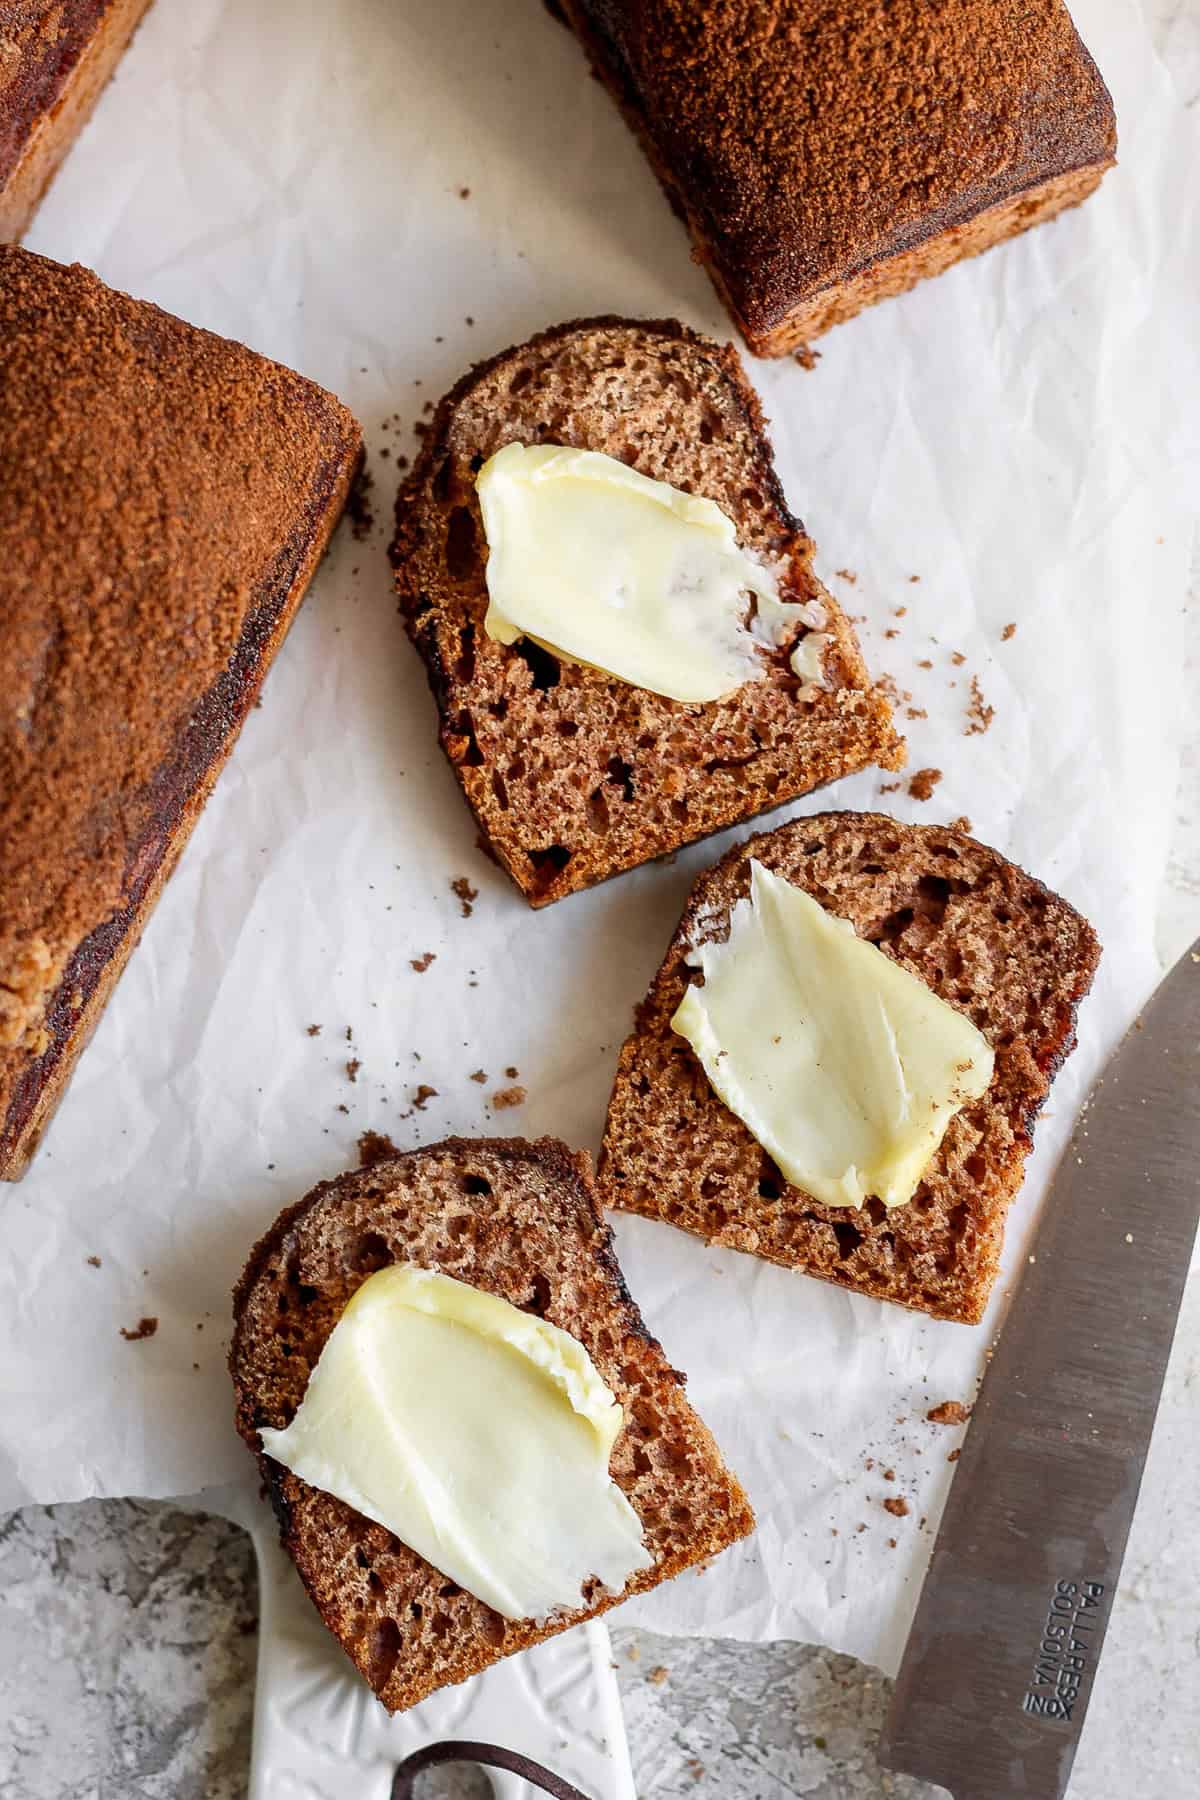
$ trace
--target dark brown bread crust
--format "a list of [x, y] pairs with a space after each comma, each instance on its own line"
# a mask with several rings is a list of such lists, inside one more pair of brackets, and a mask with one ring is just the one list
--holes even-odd
[[876, 301], [1085, 197], [1116, 158], [1116, 127], [1111, 99], [1061, 0], [828, 0], [785, 0], [770, 8], [745, 0], [563, 0], [563, 9], [637, 136], [748, 343], [758, 355], [780, 354]]
[[22, 237], [47, 186], [87, 118], [149, 4], [149, 0], [0, 0], [0, 243]]
[[[1036, 1119], [1057, 1070], [1075, 1044], [1075, 1009], [1089, 989], [1100, 954], [1095, 933], [1074, 909], [997, 852], [948, 827], [906, 825], [876, 814], [834, 813], [802, 818], [737, 846], [693, 886], [683, 917], [619, 1060], [600, 1161], [599, 1184], [604, 1204], [668, 1221], [705, 1238], [938, 1317], [970, 1323], [980, 1320], [999, 1266], [1006, 1210], [1019, 1189]], [[692, 944], [727, 938], [732, 905], [749, 891], [750, 858], [798, 885], [975, 1022], [995, 1051], [995, 1071], [987, 1092], [955, 1116], [911, 1203], [889, 1210], [874, 1198], [862, 1209], [830, 1208], [790, 1185], [741, 1121], [720, 1102], [687, 1042], [669, 1024], [686, 987], [700, 978], [685, 962]]]
[[[851, 626], [811, 572], [812, 545], [787, 506], [776, 474], [759, 403], [735, 353], [670, 320], [633, 322], [607, 317], [564, 324], [476, 367], [442, 400], [415, 466], [399, 493], [393, 559], [402, 613], [439, 705], [441, 742], [492, 852], [533, 906], [540, 906], [783, 802], [872, 762], [899, 767], [904, 757], [884, 694], [871, 686]], [[616, 456], [649, 475], [714, 499], [734, 519], [742, 543], [788, 566], [784, 585], [793, 599], [819, 601], [836, 641], [825, 654], [827, 688], [803, 699], [785, 648], [767, 658], [768, 675], [720, 702], [684, 706], [528, 645], [502, 646], [486, 636], [485, 542], [473, 475], [503, 443], [556, 441]]]
[[104, 287], [93, 274], [0, 245], [0, 458], [7, 475], [0, 487], [0, 892], [0, 1177], [15, 1179], [22, 1171], [252, 704], [342, 508], [361, 449], [358, 425], [332, 396], [277, 364]]
[[[595, 1195], [589, 1161], [554, 1140], [450, 1140], [326, 1182], [282, 1215], [253, 1251], [234, 1295], [235, 1330], [230, 1355], [239, 1431], [258, 1459], [279, 1520], [282, 1538], [319, 1612], [389, 1711], [403, 1710], [440, 1686], [451, 1684], [701, 1562], [753, 1530], [753, 1514], [739, 1485], [725, 1468], [711, 1436], [686, 1402], [682, 1376], [669, 1365], [625, 1287]], [[581, 1341], [625, 1410], [626, 1423], [611, 1456], [611, 1473], [640, 1516], [656, 1566], [632, 1577], [622, 1597], [594, 1586], [585, 1607], [547, 1622], [509, 1622], [453, 1584], [388, 1532], [262, 1455], [260, 1427], [284, 1427], [294, 1417], [321, 1349], [356, 1289], [374, 1269], [402, 1260], [437, 1269], [548, 1319]]]

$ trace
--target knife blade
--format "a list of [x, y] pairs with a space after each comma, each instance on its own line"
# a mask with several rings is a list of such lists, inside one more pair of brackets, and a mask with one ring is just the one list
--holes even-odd
[[960, 1800], [1059, 1800], [1066, 1790], [1116, 1589], [1200, 1216], [1200, 944], [1200, 939], [1167, 976], [1106, 1067], [1083, 1110], [1046, 1202], [1036, 1239], [981, 1386], [906, 1647], [879, 1749], [884, 1765], [940, 1784]]

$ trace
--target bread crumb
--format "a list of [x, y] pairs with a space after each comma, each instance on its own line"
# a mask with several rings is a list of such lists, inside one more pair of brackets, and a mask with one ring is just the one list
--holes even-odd
[[903, 784], [899, 781], [895, 781], [881, 784], [879, 790], [881, 794], [896, 792]]
[[626, 1650], [627, 1659], [635, 1664], [640, 1661], [641, 1653], [640, 1646], [635, 1643], [631, 1643]]
[[510, 1081], [515, 1080], [519, 1077], [520, 1071], [516, 1066], [511, 1065], [505, 1068], [505, 1075]]
[[895, 639], [899, 636], [899, 631], [895, 628], [887, 628], [884, 633], [885, 638], [890, 640]]
[[345, 1067], [346, 1076], [352, 1083], [357, 1081], [359, 1071], [362, 1065], [360, 1059], [356, 1058], [351, 1058], [346, 1062]]
[[908, 783], [908, 794], [921, 802], [928, 801], [932, 796], [935, 787], [943, 778], [942, 770], [935, 768], [924, 768], [915, 772]]
[[948, 1454], [946, 1459], [948, 1463], [954, 1463], [959, 1459], [961, 1452], [961, 1448], [956, 1448]]
[[919, 659], [917, 663], [917, 667], [927, 670], [932, 669], [933, 665], [931, 659], [924, 658], [926, 659]]
[[473, 911], [473, 905], [478, 896], [478, 890], [472, 886], [467, 877], [460, 876], [453, 879], [450, 883], [451, 889], [459, 900], [463, 918], [470, 917]]
[[416, 973], [424, 973], [436, 958], [436, 953], [426, 952], [417, 958], [410, 959], [410, 966]]
[[464, 186], [459, 189], [459, 198], [464, 200], [470, 197], [471, 190], [468, 186]]
[[99, 1269], [102, 1265], [101, 1258], [96, 1255], [89, 1255], [85, 1260], [88, 1265]]
[[855, 572], [844, 568], [835, 570], [835, 577], [852, 585], [856, 585], [857, 581], [857, 576]]
[[883, 1471], [883, 1479], [887, 1481], [894, 1482], [896, 1478], [896, 1474], [894, 1468], [888, 1468]]
[[669, 1671], [664, 1665], [658, 1665], [648, 1673], [647, 1680], [658, 1687], [665, 1684], [669, 1677]]
[[920, 582], [921, 578], [918, 574], [911, 574], [908, 579], [911, 584], [915, 584]]
[[1017, 626], [1015, 622], [1010, 622], [1003, 627], [1001, 634], [1002, 641], [1008, 641], [1016, 634]]
[[475, 1071], [470, 1075], [469, 1079], [480, 1084], [485, 1084], [488, 1078], [487, 1072], [481, 1068]]
[[959, 651], [952, 651], [950, 658], [951, 662], [956, 666], [962, 666], [966, 660], [965, 654]]
[[928, 1411], [926, 1415], [927, 1421], [939, 1425], [958, 1426], [966, 1423], [971, 1413], [971, 1408], [956, 1400], [948, 1400], [937, 1405]]
[[400, 1154], [398, 1148], [387, 1134], [368, 1129], [361, 1134], [357, 1141], [360, 1167], [367, 1168], [372, 1167], [378, 1163]]
[[906, 707], [906, 717], [911, 720], [926, 719], [928, 716], [926, 709], [914, 707]]
[[352, 481], [345, 508], [352, 534], [356, 541], [364, 541], [374, 528], [374, 515], [369, 496], [374, 482], [364, 459]]
[[143, 1316], [134, 1328], [120, 1327], [120, 1336], [127, 1341], [132, 1342], [150, 1338], [154, 1336], [157, 1331], [159, 1322], [157, 1317], [149, 1316]]
[[972, 821], [967, 815], [960, 815], [950, 822], [949, 829], [969, 834], [972, 830]]
[[882, 1500], [883, 1508], [893, 1516], [898, 1517], [906, 1517], [909, 1512], [908, 1501], [901, 1496], [888, 1496]]
[[967, 724], [964, 729], [964, 735], [975, 735], [984, 733], [989, 729], [994, 717], [994, 709], [985, 702], [977, 676], [973, 675], [970, 680], [970, 691], [971, 697], [967, 710]]
[[519, 1107], [524, 1104], [527, 1098], [527, 1090], [521, 1086], [514, 1086], [498, 1090], [492, 1095], [491, 1103], [494, 1109], [500, 1110]]
[[897, 1541], [894, 1537], [887, 1540], [887, 1547], [894, 1549], [897, 1547]]
[[413, 1105], [416, 1111], [424, 1111], [430, 1099], [438, 1096], [438, 1089], [423, 1083], [417, 1087], [413, 1097]]
[[339, 1103], [336, 1109], [341, 1113], [348, 1116], [350, 1110], [348, 1106], [343, 1103]]
[[797, 364], [807, 371], [814, 370], [823, 353], [814, 349], [806, 342], [801, 342], [794, 353], [794, 359]]
[[898, 606], [893, 609], [894, 616], [899, 618], [906, 617], [908, 610], [907, 606]]
[[306, 1029], [306, 1033], [309, 1037], [314, 1038], [320, 1035], [322, 1028], [320, 1024], [314, 1023], [310, 1023]]

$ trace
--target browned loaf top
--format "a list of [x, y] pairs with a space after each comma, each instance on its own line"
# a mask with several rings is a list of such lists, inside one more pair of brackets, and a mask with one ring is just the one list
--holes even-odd
[[[684, 1378], [670, 1366], [625, 1288], [598, 1204], [588, 1161], [554, 1140], [450, 1140], [324, 1183], [281, 1217], [254, 1250], [235, 1294], [235, 1331], [230, 1355], [239, 1431], [258, 1458], [279, 1519], [282, 1540], [325, 1622], [389, 1711], [408, 1708], [438, 1687], [453, 1683], [707, 1559], [754, 1528], [748, 1501], [684, 1396]], [[641, 1518], [654, 1567], [631, 1578], [623, 1597], [585, 1587], [586, 1605], [545, 1622], [507, 1620], [451, 1582], [382, 1527], [261, 1455], [259, 1427], [285, 1427], [294, 1416], [322, 1347], [358, 1286], [375, 1270], [398, 1260], [437, 1269], [552, 1322], [580, 1341], [625, 1410], [625, 1425], [612, 1452], [611, 1474]]]
[[[948, 827], [905, 825], [879, 814], [834, 813], [802, 818], [740, 844], [696, 882], [667, 954], [620, 1056], [601, 1155], [599, 1183], [604, 1204], [668, 1221], [703, 1237], [939, 1317], [969, 1323], [980, 1319], [999, 1266], [1006, 1212], [1020, 1185], [1034, 1123], [1058, 1068], [1073, 1047], [1076, 1007], [1091, 985], [1100, 950], [1093, 930], [1070, 906], [997, 852]], [[995, 1051], [994, 1076], [986, 1092], [955, 1115], [911, 1202], [889, 1209], [873, 1197], [860, 1209], [826, 1206], [788, 1183], [743, 1123], [718, 1100], [690, 1046], [669, 1024], [687, 985], [701, 978], [685, 961], [692, 944], [727, 938], [731, 908], [749, 889], [751, 857], [806, 891], [974, 1022]]]
[[18, 1174], [241, 725], [341, 508], [361, 446], [358, 425], [331, 395], [275, 363], [105, 287], [91, 272], [0, 246], [0, 782], [0, 1176]]
[[20, 238], [47, 184], [80, 129], [148, 4], [148, 0], [0, 0], [0, 241]]
[[[393, 558], [401, 607], [410, 636], [424, 659], [439, 709], [441, 741], [492, 852], [534, 906], [541, 906], [874, 762], [897, 768], [904, 759], [884, 696], [870, 684], [851, 626], [810, 570], [812, 545], [787, 507], [774, 469], [760, 407], [735, 354], [671, 321], [633, 322], [605, 318], [563, 325], [474, 368], [440, 404], [415, 467], [399, 493]], [[486, 636], [486, 546], [473, 477], [486, 459], [511, 441], [556, 443], [608, 453], [649, 476], [713, 499], [733, 518], [742, 544], [788, 564], [787, 598], [820, 600], [836, 640], [825, 653], [826, 688], [803, 699], [785, 647], [765, 658], [768, 674], [716, 703], [681, 704], [551, 654], [527, 640], [505, 647]]]
[[[780, 0], [563, 0], [565, 10], [638, 135], [753, 348], [767, 354], [795, 345], [786, 322], [802, 308], [810, 335], [850, 312], [1083, 196], [1116, 154], [1112, 101], [1061, 0]], [[876, 266], [954, 232], [962, 235], [945, 256], [917, 257], [896, 283], [870, 284], [840, 308], [836, 293]], [[1003, 207], [994, 230], [966, 231], [970, 222]], [[1044, 211], [1034, 197], [1051, 182], [1059, 184]], [[824, 293], [832, 304], [811, 306]]]

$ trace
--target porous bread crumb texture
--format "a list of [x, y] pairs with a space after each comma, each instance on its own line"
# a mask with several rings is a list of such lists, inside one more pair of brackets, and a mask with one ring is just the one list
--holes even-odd
[[360, 446], [359, 427], [338, 401], [297, 374], [104, 286], [91, 272], [0, 245], [0, 627], [0, 1176], [17, 1175], [235, 738], [339, 513]]
[[563, 9], [630, 124], [752, 350], [783, 355], [859, 310], [1084, 198], [1116, 158], [1116, 126], [1111, 99], [1061, 0], [958, 0], [951, 6], [925, 0], [837, 0], [829, 7], [788, 0], [767, 8], [748, 0], [563, 0]]
[[[555, 1140], [451, 1140], [327, 1182], [282, 1216], [254, 1250], [235, 1294], [235, 1329], [230, 1355], [239, 1431], [259, 1459], [279, 1520], [282, 1539], [323, 1619], [389, 1711], [400, 1709], [709, 1558], [753, 1529], [753, 1515], [739, 1484], [724, 1466], [712, 1437], [687, 1403], [682, 1376], [670, 1366], [625, 1288], [596, 1197], [589, 1162]], [[580, 1340], [624, 1409], [625, 1424], [614, 1448], [609, 1470], [641, 1519], [655, 1566], [633, 1576], [619, 1597], [589, 1583], [583, 1607], [544, 1622], [507, 1620], [446, 1578], [387, 1531], [262, 1455], [258, 1432], [262, 1426], [285, 1427], [294, 1417], [322, 1347], [354, 1292], [375, 1269], [402, 1261], [437, 1269], [552, 1322]]]
[[[666, 1221], [699, 1236], [941, 1318], [973, 1324], [981, 1318], [999, 1266], [1006, 1212], [1020, 1185], [1034, 1123], [1057, 1069], [1073, 1047], [1076, 1006], [1089, 989], [1100, 954], [1095, 933], [1074, 909], [997, 852], [950, 828], [907, 825], [878, 814], [834, 813], [802, 818], [739, 845], [695, 883], [678, 930], [620, 1056], [600, 1160], [599, 1185], [605, 1205]], [[861, 1209], [828, 1207], [790, 1184], [744, 1125], [716, 1096], [690, 1046], [669, 1024], [687, 986], [703, 979], [686, 961], [693, 945], [727, 939], [731, 908], [749, 892], [751, 858], [803, 889], [976, 1024], [995, 1052], [994, 1076], [985, 1094], [955, 1114], [910, 1203], [890, 1209], [872, 1196]]]
[[[899, 768], [904, 757], [885, 696], [869, 682], [852, 628], [810, 570], [812, 546], [784, 502], [763, 429], [762, 412], [735, 353], [668, 321], [601, 319], [566, 324], [475, 368], [442, 402], [412, 473], [400, 491], [392, 556], [406, 629], [423, 658], [439, 708], [441, 741], [491, 851], [533, 905], [543, 905], [870, 764]], [[684, 705], [548, 653], [527, 638], [505, 647], [486, 635], [486, 545], [475, 487], [476, 472], [495, 451], [511, 441], [556, 443], [603, 452], [658, 480], [712, 499], [734, 520], [741, 543], [785, 567], [780, 589], [789, 600], [820, 602], [833, 640], [824, 654], [825, 688], [805, 687], [789, 666], [790, 644], [764, 658], [767, 674], [719, 702]]]
[[89, 114], [148, 5], [148, 0], [7, 0], [0, 8], [0, 242], [21, 238], [44, 191]]

